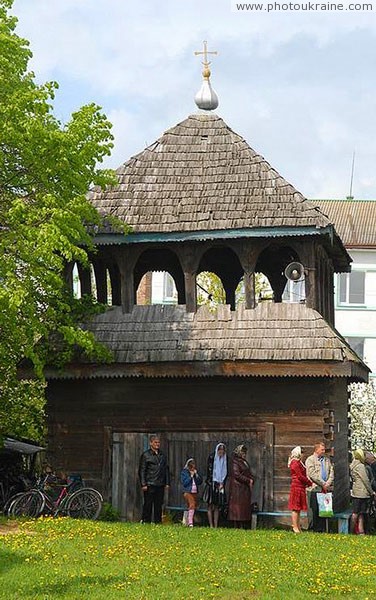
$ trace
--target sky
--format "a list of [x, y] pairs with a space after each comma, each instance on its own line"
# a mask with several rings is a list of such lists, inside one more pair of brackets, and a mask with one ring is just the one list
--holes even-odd
[[[249, 11], [236, 10], [237, 0], [15, 0], [12, 12], [19, 18], [17, 33], [30, 41], [33, 58], [30, 65], [38, 82], [56, 80], [60, 86], [55, 103], [55, 114], [63, 122], [68, 121], [71, 113], [89, 101], [99, 104], [113, 125], [116, 146], [106, 165], [115, 168], [158, 138], [162, 133], [198, 110], [193, 99], [201, 84], [201, 63], [194, 51], [201, 50], [203, 40], [207, 40], [209, 49], [219, 53], [211, 58], [211, 83], [219, 98], [220, 104], [216, 112], [284, 177], [308, 198], [343, 198], [349, 194], [352, 158], [355, 150], [353, 194], [358, 199], [376, 199], [376, 0], [370, 6], [373, 10], [311, 10], [283, 9], [288, 3], [269, 2], [275, 10]], [[342, 0], [344, 9], [348, 8], [347, 0]]]

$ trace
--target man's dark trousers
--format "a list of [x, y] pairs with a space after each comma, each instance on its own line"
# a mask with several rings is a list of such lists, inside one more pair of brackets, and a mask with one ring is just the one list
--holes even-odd
[[319, 517], [319, 510], [317, 498], [317, 492], [309, 492], [309, 506], [312, 511], [312, 520], [308, 528], [315, 532], [319, 532], [321, 533], [326, 531], [326, 518]]
[[151, 523], [152, 519], [152, 512], [154, 508], [154, 523], [161, 523], [162, 519], [162, 508], [164, 497], [164, 492], [165, 486], [155, 486], [149, 485], [147, 491], [144, 491], [144, 502], [142, 516], [142, 521], [145, 523]]

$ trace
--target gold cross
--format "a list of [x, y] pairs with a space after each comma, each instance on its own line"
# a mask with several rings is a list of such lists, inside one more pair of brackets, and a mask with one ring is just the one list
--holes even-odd
[[195, 51], [194, 54], [197, 55], [203, 55], [204, 57], [203, 65], [206, 66], [207, 66], [212, 63], [208, 62], [208, 54], [218, 55], [217, 54], [219, 53], [216, 51], [209, 52], [207, 49], [207, 41], [203, 41], [203, 45], [204, 47], [203, 51]]

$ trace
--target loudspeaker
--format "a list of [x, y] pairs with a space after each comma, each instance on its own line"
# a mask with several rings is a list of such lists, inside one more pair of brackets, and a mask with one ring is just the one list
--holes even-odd
[[295, 282], [302, 281], [304, 278], [304, 267], [301, 263], [297, 262], [290, 262], [292, 263], [288, 264], [284, 272], [285, 276], [287, 279]]

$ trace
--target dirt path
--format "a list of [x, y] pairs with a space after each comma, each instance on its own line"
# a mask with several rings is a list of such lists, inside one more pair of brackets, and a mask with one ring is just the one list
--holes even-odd
[[0, 535], [14, 534], [19, 532], [20, 531], [19, 524], [16, 522], [8, 521], [10, 522], [2, 523], [0, 525]]

